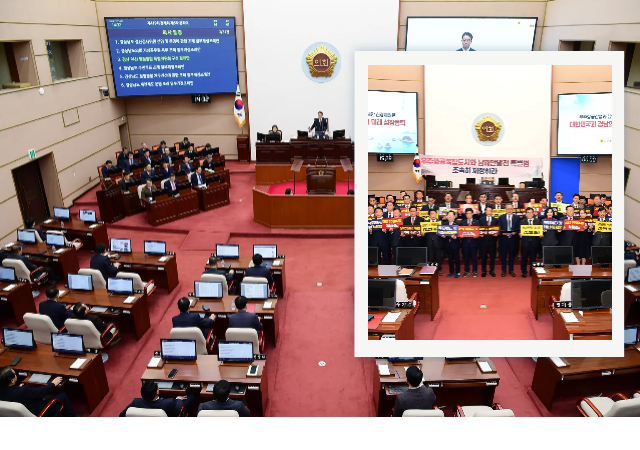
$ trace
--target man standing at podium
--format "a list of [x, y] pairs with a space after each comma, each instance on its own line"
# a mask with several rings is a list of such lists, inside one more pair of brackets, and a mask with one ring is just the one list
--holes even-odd
[[315, 128], [315, 139], [329, 139], [328, 132], [328, 120], [324, 118], [322, 111], [318, 111], [318, 118], [314, 119], [314, 124], [309, 128], [309, 132], [310, 131]]

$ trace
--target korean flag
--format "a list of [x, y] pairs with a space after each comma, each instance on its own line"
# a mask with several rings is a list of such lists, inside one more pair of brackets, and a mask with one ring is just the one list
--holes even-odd
[[238, 84], [237, 88], [234, 106], [234, 113], [235, 119], [241, 129], [245, 123], [245, 113], [243, 100], [242, 100], [239, 86]]
[[420, 154], [416, 153], [414, 158], [413, 167], [413, 173], [414, 177], [416, 180], [416, 182], [420, 182], [422, 180], [422, 176], [420, 162], [419, 155]]

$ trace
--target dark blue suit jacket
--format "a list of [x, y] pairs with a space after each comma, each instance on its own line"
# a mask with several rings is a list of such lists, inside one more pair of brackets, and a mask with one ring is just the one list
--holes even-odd
[[109, 172], [107, 167], [106, 165], [101, 168], [101, 171], [103, 178], [109, 178]]
[[182, 163], [180, 167], [182, 171], [183, 171], [188, 175], [194, 171], [193, 165], [190, 163]]
[[45, 315], [50, 317], [53, 323], [57, 329], [62, 328], [66, 319], [74, 317], [72, 311], [66, 309], [65, 305], [61, 304], [56, 301], [51, 299], [48, 299], [39, 304], [39, 311], [41, 315]]
[[142, 181], [146, 183], [146, 180], [155, 176], [156, 174], [154, 170], [152, 168], [150, 176], [145, 169], [142, 173], [141, 176]]
[[[447, 248], [454, 250], [456, 250], [460, 249], [461, 245], [461, 239], [457, 237], [455, 239], [451, 237], [447, 236], [443, 238], [446, 244], [447, 244]], [[451, 222], [445, 220], [440, 223], [443, 225], [449, 225], [450, 223]], [[458, 225], [458, 223], [454, 221], [454, 225]]]
[[32, 272], [38, 268], [38, 266], [29, 260], [26, 256], [22, 255], [18, 255], [10, 254], [5, 258], [10, 259], [15, 259], [20, 260], [24, 263], [26, 267], [29, 272]]
[[202, 164], [203, 169], [208, 169], [213, 170], [216, 166], [217, 163], [213, 160], [212, 159], [210, 163], [209, 161], [205, 159]]
[[314, 121], [313, 126], [312, 124], [311, 129], [315, 128], [317, 132], [324, 131], [326, 131], [328, 127], [328, 123], [327, 119], [323, 117], [322, 119], [315, 118]]
[[173, 164], [173, 160], [171, 159], [171, 155], [169, 155], [163, 154], [162, 157], [163, 162], [166, 162], [170, 164]]
[[140, 163], [144, 166], [145, 166], [148, 164], [152, 164], [152, 159], [149, 157], [145, 157], [142, 153], [139, 158], [138, 157]]
[[147, 409], [161, 409], [166, 413], [168, 417], [177, 417], [184, 405], [186, 411], [188, 411], [191, 407], [195, 398], [195, 393], [191, 390], [187, 390], [187, 400], [176, 399], [170, 398], [171, 399], [166, 399], [159, 397], [154, 401], [147, 401], [141, 398], [136, 398], [120, 413], [119, 417], [126, 417], [127, 408], [133, 407]]
[[263, 328], [262, 324], [255, 313], [250, 313], [244, 310], [240, 310], [235, 314], [229, 315], [229, 328], [253, 328], [259, 333]]
[[190, 178], [192, 186], [198, 186], [204, 184], [206, 184], [206, 181], [204, 173], [199, 174], [201, 181], [201, 183], [198, 182], [198, 174], [194, 172], [194, 173], [191, 174], [191, 178]]
[[269, 268], [261, 266], [258, 267], [252, 267], [246, 269], [245, 276], [252, 277], [259, 277], [266, 278], [270, 287], [274, 282]]
[[199, 313], [195, 313], [183, 312], [178, 315], [173, 317], [172, 320], [173, 328], [179, 328], [196, 327], [200, 328], [205, 339], [209, 329], [212, 328], [214, 323], [212, 319], [208, 318], [201, 318]]
[[169, 167], [166, 171], [165, 168], [161, 168], [159, 172], [163, 179], [166, 179], [170, 177], [170, 173], [174, 173], [174, 172], [173, 168]]
[[240, 417], [250, 417], [250, 410], [243, 405], [242, 402], [235, 400], [229, 399], [225, 402], [219, 402], [216, 400], [209, 401], [201, 404], [198, 408], [198, 413], [202, 410], [233, 410], [237, 411]]
[[[478, 246], [478, 239], [480, 238], [462, 238], [460, 239], [461, 243], [461, 246], [467, 248], [469, 247], [474, 248]], [[480, 226], [480, 224], [479, 220], [474, 219], [473, 218], [470, 226]], [[469, 226], [468, 223], [468, 219], [465, 217], [459, 225], [460, 226]]]
[[90, 268], [95, 270], [99, 270], [102, 274], [105, 281], [110, 277], [115, 277], [119, 269], [113, 266], [109, 257], [105, 255], [95, 254], [91, 256], [90, 264]]
[[[507, 214], [499, 216], [499, 222], [501, 234], [508, 232]], [[519, 233], [520, 229], [520, 218], [516, 215], [512, 213], [512, 227], [511, 232]]]
[[47, 402], [43, 398], [54, 393], [55, 389], [55, 385], [52, 383], [45, 384], [47, 385], [37, 387], [29, 386], [14, 386], [0, 387], [0, 401], [14, 402], [23, 404], [31, 413], [37, 416], [42, 410], [46, 406]]

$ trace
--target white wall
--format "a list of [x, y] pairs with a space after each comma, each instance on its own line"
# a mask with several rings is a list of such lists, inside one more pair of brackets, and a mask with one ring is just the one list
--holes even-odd
[[[247, 92], [250, 99], [249, 119], [251, 132], [252, 158], [255, 158], [255, 137], [257, 132], [267, 132], [274, 123], [283, 131], [283, 139], [287, 140], [299, 129], [307, 130], [320, 109], [330, 120], [330, 130], [345, 129], [347, 136], [353, 136], [353, 52], [359, 50], [395, 51], [397, 46], [399, 4], [397, 0], [327, 0], [318, 1], [304, 0], [244, 0], [244, 12], [247, 82]], [[342, 59], [342, 66], [337, 78], [325, 83], [316, 83], [307, 77], [301, 67], [302, 54], [308, 46], [319, 41], [328, 42], [337, 48]], [[362, 146], [362, 154], [366, 154], [366, 147]]]
[[[515, 158], [543, 158], [543, 168], [544, 178], [548, 184], [550, 159], [551, 81], [551, 65], [503, 66], [427, 66], [425, 68], [425, 121], [425, 155], [452, 156], [477, 156]], [[500, 142], [492, 146], [484, 146], [476, 142], [471, 132], [471, 124], [478, 115], [486, 112], [493, 113], [502, 119], [504, 136]], [[445, 179], [452, 181], [454, 186], [465, 182], [466, 176], [452, 176]], [[510, 183], [514, 184], [524, 180], [510, 178]]]

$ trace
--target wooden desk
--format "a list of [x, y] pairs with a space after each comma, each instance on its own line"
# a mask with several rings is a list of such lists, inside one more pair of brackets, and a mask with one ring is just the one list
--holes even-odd
[[175, 197], [161, 196], [157, 198], [155, 203], [146, 203], [148, 222], [151, 226], [157, 226], [200, 213], [198, 202], [198, 195], [196, 191], [192, 189], [186, 189], [180, 192], [180, 197]]
[[88, 353], [81, 357], [88, 359], [83, 368], [76, 370], [69, 368], [78, 357], [74, 355], [60, 355], [53, 353], [51, 345], [38, 344], [36, 349], [31, 351], [7, 349], [0, 344], [0, 350], [5, 350], [0, 355], [0, 367], [7, 366], [18, 356], [23, 359], [13, 368], [19, 377], [19, 382], [29, 383], [30, 375], [34, 373], [48, 374], [54, 377], [61, 376], [69, 379], [62, 389], [66, 391], [81, 389], [86, 397], [90, 412], [93, 412], [109, 391], [109, 388], [101, 354]]
[[[64, 251], [55, 254], [51, 248], [44, 243], [38, 243], [36, 244], [29, 244], [23, 247], [22, 253], [33, 263], [40, 266], [44, 265], [52, 268], [56, 275], [60, 278], [66, 280], [68, 274], [77, 274], [79, 270], [79, 265], [76, 247], [64, 247]], [[61, 249], [57, 248], [56, 251]]]
[[[256, 185], [270, 185], [290, 182], [294, 182], [294, 174], [291, 163], [285, 164], [256, 164], [255, 169]], [[339, 164], [336, 168], [336, 182], [344, 182], [351, 181], [351, 189], [354, 185], [354, 171], [352, 171], [350, 177]], [[307, 165], [301, 165], [300, 171], [295, 174], [296, 181], [301, 183], [306, 179]], [[304, 160], [299, 160], [301, 164]]]
[[[461, 362], [449, 363], [443, 358], [424, 358], [416, 363], [404, 362], [391, 363], [386, 359], [373, 359], [374, 364], [389, 364], [390, 376], [379, 376], [377, 367], [374, 367], [373, 388], [374, 405], [379, 417], [386, 417], [391, 416], [397, 395], [389, 393], [388, 387], [394, 385], [407, 385], [405, 368], [415, 364], [423, 370], [424, 384], [432, 388], [436, 396], [436, 406], [441, 407], [454, 407], [458, 405], [481, 405], [492, 406], [495, 390], [499, 383], [500, 378], [497, 372], [483, 374], [479, 369], [476, 362]], [[489, 358], [482, 357], [478, 360], [487, 361], [494, 370], [496, 368]]]
[[[566, 367], [558, 368], [549, 358], [541, 357], [537, 361], [531, 388], [546, 408], [551, 411], [553, 401], [558, 398], [576, 396], [596, 396], [604, 392], [622, 392], [640, 389], [640, 351], [634, 348], [625, 348], [624, 358], [616, 357], [584, 357], [562, 358], [570, 364]], [[606, 371], [611, 372], [605, 375]]]
[[229, 185], [226, 183], [216, 183], [218, 182], [209, 184], [207, 190], [197, 189], [198, 201], [199, 207], [201, 211], [206, 211], [224, 206], [230, 204], [229, 193]]
[[138, 273], [144, 281], [154, 280], [155, 286], [165, 289], [170, 293], [178, 286], [177, 256], [173, 255], [168, 255], [168, 259], [163, 262], [158, 261], [162, 256], [148, 255], [142, 252], [133, 252], [131, 253], [119, 253], [121, 259], [112, 261], [121, 263], [121, 270], [125, 271]]
[[612, 269], [593, 269], [591, 276], [582, 276], [576, 277], [568, 270], [568, 266], [564, 266], [560, 269], [554, 269], [549, 266], [544, 266], [546, 273], [542, 274], [538, 274], [534, 269], [531, 278], [531, 309], [537, 321], [539, 314], [549, 314], [549, 300], [551, 295], [555, 296], [560, 302], [560, 294], [562, 286], [567, 282], [572, 280], [602, 278], [612, 278]]
[[[612, 316], [611, 309], [588, 311], [584, 311], [582, 316], [577, 310], [573, 310], [569, 308], [559, 308], [553, 310], [553, 340], [612, 340]], [[560, 315], [564, 312], [573, 312], [580, 322], [574, 323], [566, 323]]]
[[[189, 308], [189, 312], [194, 313], [204, 313], [203, 305], [207, 305], [211, 310], [205, 312], [216, 314], [216, 319], [214, 325], [215, 333], [217, 341], [226, 341], [225, 335], [226, 331], [229, 327], [229, 316], [237, 313], [237, 309], [231, 309], [231, 303], [237, 296], [226, 296], [221, 299], [203, 299], [197, 300], [195, 304]], [[266, 299], [268, 300], [248, 300], [248, 304], [255, 304], [255, 312], [262, 320], [264, 336], [265, 341], [276, 347], [279, 333], [279, 318], [277, 304], [277, 299]], [[265, 301], [272, 301], [273, 308], [264, 310], [263, 305]], [[193, 296], [189, 300], [196, 300]]]
[[[200, 402], [213, 400], [212, 392], [206, 392], [207, 385], [225, 379], [232, 384], [230, 399], [245, 400], [253, 417], [263, 417], [267, 409], [268, 393], [268, 387], [266, 365], [266, 360], [254, 361], [253, 364], [258, 366], [258, 377], [247, 377], [246, 373], [250, 364], [226, 364], [220, 363], [215, 355], [198, 355], [196, 363], [179, 363], [165, 362], [162, 368], [147, 368], [141, 378], [143, 382], [148, 380], [161, 381], [170, 381], [187, 384], [191, 382], [203, 384], [200, 394]], [[186, 385], [184, 389], [161, 390], [162, 397], [183, 395], [186, 391]], [[169, 379], [168, 375], [174, 369], [179, 369], [174, 379]], [[240, 393], [235, 390], [235, 384], [241, 388]]]
[[[44, 231], [48, 229], [58, 230], [63, 232], [69, 241], [79, 238], [83, 243], [82, 249], [94, 251], [97, 244], [102, 243], [109, 247], [109, 240], [107, 232], [107, 226], [104, 224], [89, 224], [79, 220], [64, 221], [64, 226], [61, 226], [60, 221], [56, 219], [49, 219], [51, 222], [46, 221], [40, 224], [40, 228]], [[98, 225], [93, 228], [90, 227], [94, 225]]]
[[418, 314], [428, 314], [433, 321], [439, 309], [439, 291], [438, 286], [439, 280], [438, 271], [431, 275], [420, 275], [419, 272], [421, 269], [420, 267], [412, 277], [382, 277], [378, 276], [378, 267], [368, 267], [368, 278], [395, 278], [403, 279], [406, 289], [408, 299], [417, 292], [419, 303]]
[[401, 313], [394, 323], [385, 323], [381, 322], [374, 328], [372, 328], [372, 322], [376, 321], [375, 318], [368, 322], [368, 340], [380, 340], [382, 335], [389, 334], [394, 334], [396, 340], [414, 340], [414, 316], [416, 312], [416, 308], [411, 309], [393, 309], [381, 311], [375, 310], [369, 310], [367, 314], [377, 315], [382, 314], [383, 316], [387, 313]]
[[[0, 300], [11, 306], [17, 325], [21, 327], [24, 323], [23, 315], [27, 313], [37, 313], [34, 299], [31, 290], [30, 284], [20, 282], [8, 283], [0, 281]], [[5, 291], [3, 290], [11, 284], [17, 285], [10, 291]]]
[[104, 183], [101, 190], [96, 191], [96, 194], [101, 221], [102, 220], [107, 223], [114, 223], [124, 218], [127, 213], [124, 204], [123, 194], [120, 188], [117, 184], [110, 182], [108, 186]]
[[83, 303], [89, 306], [96, 306], [121, 309], [120, 314], [114, 314], [107, 311], [103, 313], [95, 312], [91, 313], [98, 316], [108, 323], [117, 320], [122, 329], [133, 328], [137, 340], [141, 339], [145, 333], [150, 327], [150, 321], [147, 297], [147, 294], [135, 294], [136, 299], [132, 303], [126, 304], [123, 302], [129, 297], [126, 295], [112, 295], [108, 293], [106, 289], [96, 289], [92, 292], [73, 291], [67, 290], [63, 296], [58, 298], [58, 303], [69, 304]]
[[256, 143], [256, 164], [269, 163], [291, 164], [291, 160], [295, 158], [307, 159], [307, 163], [313, 161], [317, 158], [319, 160], [338, 160], [342, 157], [348, 157], [353, 163], [354, 159], [354, 143], [349, 139], [339, 139], [319, 140], [301, 138], [297, 139], [292, 139], [288, 142]]
[[639, 290], [636, 292], [632, 292], [625, 288], [624, 291], [624, 326], [636, 326], [640, 325], [640, 284], [634, 283], [631, 285], [635, 287]]
[[[252, 261], [252, 257], [242, 256], [237, 259], [225, 259], [224, 261], [225, 265], [223, 267], [221, 260], [218, 261], [217, 268], [221, 270], [226, 269], [227, 264], [228, 265], [232, 266], [229, 268], [234, 270], [234, 279], [238, 287], [236, 292], [240, 292], [240, 286], [245, 274], [245, 270], [249, 267], [249, 263]], [[276, 286], [276, 292], [279, 298], [284, 297], [286, 287], [285, 266], [285, 259], [274, 259], [273, 262], [280, 261], [280, 265], [276, 266], [272, 265], [270, 269], [272, 277]], [[205, 266], [205, 270], [212, 267], [207, 263]]]

